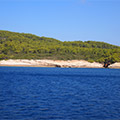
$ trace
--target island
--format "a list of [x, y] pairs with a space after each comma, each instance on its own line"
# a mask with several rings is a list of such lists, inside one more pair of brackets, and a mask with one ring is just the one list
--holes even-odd
[[30, 66], [57, 67], [86, 68], [104, 68], [102, 67], [109, 68], [120, 68], [119, 66], [120, 62], [120, 46], [118, 46], [110, 44], [104, 42], [88, 41], [84, 41], [84, 42], [80, 40], [78, 41], [62, 41], [52, 38], [50, 38], [42, 36], [42, 37], [27, 33], [20, 33], [8, 31], [0, 30], [0, 66]]

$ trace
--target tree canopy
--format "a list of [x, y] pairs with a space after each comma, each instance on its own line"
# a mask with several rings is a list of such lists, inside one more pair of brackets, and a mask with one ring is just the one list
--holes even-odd
[[116, 62], [120, 62], [120, 47], [106, 43], [102, 42], [90, 41], [84, 41], [86, 42], [80, 41], [64, 41], [64, 42], [57, 40], [53, 38], [44, 37], [40, 37], [32, 34], [20, 33], [13, 32], [0, 30], [0, 57], [1, 61], [3, 59], [45, 59], [64, 60], [71, 60], [75, 59], [82, 60], [80, 59], [86, 60], [90, 62], [94, 62], [94, 61], [102, 63], [102, 62], [109, 61], [112, 63]]

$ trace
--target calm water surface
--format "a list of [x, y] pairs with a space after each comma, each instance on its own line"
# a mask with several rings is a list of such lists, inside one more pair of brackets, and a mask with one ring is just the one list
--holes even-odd
[[120, 69], [91, 69], [83, 68], [85, 69], [79, 68], [44, 68], [22, 67], [0, 67], [0, 120], [120, 120]]

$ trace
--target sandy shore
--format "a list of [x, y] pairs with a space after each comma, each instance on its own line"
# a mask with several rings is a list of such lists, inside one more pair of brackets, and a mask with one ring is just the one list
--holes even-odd
[[15, 60], [9, 59], [11, 60], [1, 60], [0, 62], [0, 66], [18, 66], [33, 67], [56, 67], [71, 68], [103, 68], [103, 64], [97, 63], [96, 62], [92, 63], [89, 62], [84, 60], [70, 60], [66, 61], [60, 60], [35, 60], [19, 59]]

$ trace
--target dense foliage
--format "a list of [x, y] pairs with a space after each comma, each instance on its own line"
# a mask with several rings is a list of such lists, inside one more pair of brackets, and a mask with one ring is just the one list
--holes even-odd
[[91, 62], [95, 61], [100, 62], [109, 61], [112, 63], [120, 61], [120, 47], [118, 46], [112, 45], [102, 42], [88, 41], [84, 42], [80, 41], [69, 41], [62, 42], [53, 38], [41, 37], [31, 34], [19, 33], [7, 31], [2, 31], [1, 29], [0, 34], [0, 59], [54, 59], [65, 60], [78, 59], [78, 60], [82, 59], [87, 60]]

